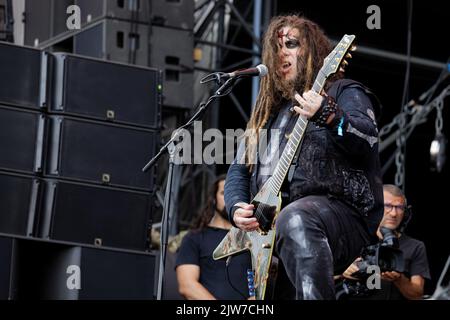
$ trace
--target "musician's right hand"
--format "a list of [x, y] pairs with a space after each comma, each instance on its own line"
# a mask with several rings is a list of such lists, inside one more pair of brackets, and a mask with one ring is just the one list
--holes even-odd
[[239, 208], [235, 210], [233, 218], [235, 225], [239, 228], [245, 231], [253, 231], [258, 229], [259, 225], [257, 221], [256, 217], [253, 216], [254, 205], [246, 203], [238, 203], [234, 206], [238, 206]]

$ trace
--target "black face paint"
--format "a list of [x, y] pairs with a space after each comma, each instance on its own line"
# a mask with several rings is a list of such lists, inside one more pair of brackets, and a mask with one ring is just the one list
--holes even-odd
[[290, 49], [294, 49], [299, 47], [300, 46], [300, 42], [296, 39], [288, 39], [285, 43], [286, 48]]

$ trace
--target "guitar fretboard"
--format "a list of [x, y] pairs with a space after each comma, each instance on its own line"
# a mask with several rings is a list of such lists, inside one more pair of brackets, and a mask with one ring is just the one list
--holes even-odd
[[[308, 124], [308, 120], [304, 116], [299, 116], [297, 121], [292, 131], [289, 139], [285, 147], [278, 163], [271, 178], [269, 180], [269, 185], [272, 191], [276, 194], [278, 194], [280, 190], [284, 180], [288, 172], [296, 152], [299, 147]], [[321, 68], [318, 74], [312, 88], [316, 93], [320, 93], [322, 90], [326, 80], [326, 77], [323, 73]]]

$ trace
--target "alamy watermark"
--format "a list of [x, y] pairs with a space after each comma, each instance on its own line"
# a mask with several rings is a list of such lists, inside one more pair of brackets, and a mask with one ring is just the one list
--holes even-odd
[[81, 288], [81, 270], [79, 266], [77, 265], [69, 265], [66, 270], [66, 273], [69, 274], [69, 275], [66, 281], [66, 285], [69, 290], [80, 290]]
[[258, 147], [254, 148], [253, 157], [246, 157], [246, 150], [250, 143], [250, 139], [256, 139], [256, 130], [226, 129], [225, 134], [218, 129], [212, 128], [203, 131], [202, 121], [195, 121], [192, 132], [186, 129], [177, 130], [172, 133], [176, 146], [174, 160], [174, 164], [231, 164], [236, 158], [236, 163], [241, 164], [254, 164], [257, 162], [264, 165], [266, 164], [277, 163], [280, 159], [281, 152], [276, 148], [268, 148], [268, 145], [275, 146], [279, 146], [280, 142], [280, 129], [274, 129], [268, 130], [264, 129], [258, 130], [258, 143], [252, 142]]
[[79, 6], [77, 5], [71, 5], [67, 7], [66, 12], [69, 16], [66, 21], [66, 25], [68, 30], [80, 30], [81, 28], [81, 10]]
[[[81, 8], [77, 5], [71, 5], [67, 7], [66, 12], [69, 15], [66, 21], [66, 25], [68, 30], [81, 30]], [[366, 8], [366, 13], [371, 15], [366, 19], [366, 27], [370, 30], [378, 29], [377, 30], [381, 29], [381, 8], [377, 5], [371, 5]]]
[[379, 266], [375, 265], [369, 265], [366, 272], [371, 275], [367, 278], [366, 283], [366, 285], [369, 290], [380, 289], [381, 289], [381, 271]]
[[366, 25], [369, 30], [379, 29], [377, 30], [381, 29], [381, 10], [379, 6], [375, 5], [371, 5], [367, 7], [366, 13], [371, 15], [367, 18]]

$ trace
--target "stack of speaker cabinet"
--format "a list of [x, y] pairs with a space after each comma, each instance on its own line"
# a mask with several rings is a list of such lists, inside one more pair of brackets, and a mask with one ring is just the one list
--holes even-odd
[[6, 41], [13, 42], [13, 23], [12, 4], [12, 0], [0, 0], [0, 41]]
[[156, 69], [128, 65], [63, 53], [51, 53], [4, 43], [0, 44], [0, 298], [89, 299], [117, 298], [148, 299], [154, 298], [155, 254], [147, 252], [154, 187], [154, 169], [144, 174], [141, 169], [154, 154], [159, 143], [161, 108], [161, 72]]
[[189, 109], [193, 107], [193, 48], [194, 0], [44, 0], [38, 1], [26, 0], [25, 13], [25, 44], [31, 46], [55, 36], [67, 30], [66, 23], [68, 16], [66, 10], [69, 5], [73, 4], [79, 7], [81, 15], [81, 25], [89, 27], [70, 40], [70, 44], [66, 44], [66, 49], [77, 54], [126, 63], [158, 68], [163, 71], [164, 90], [163, 95], [163, 105], [167, 107]]

